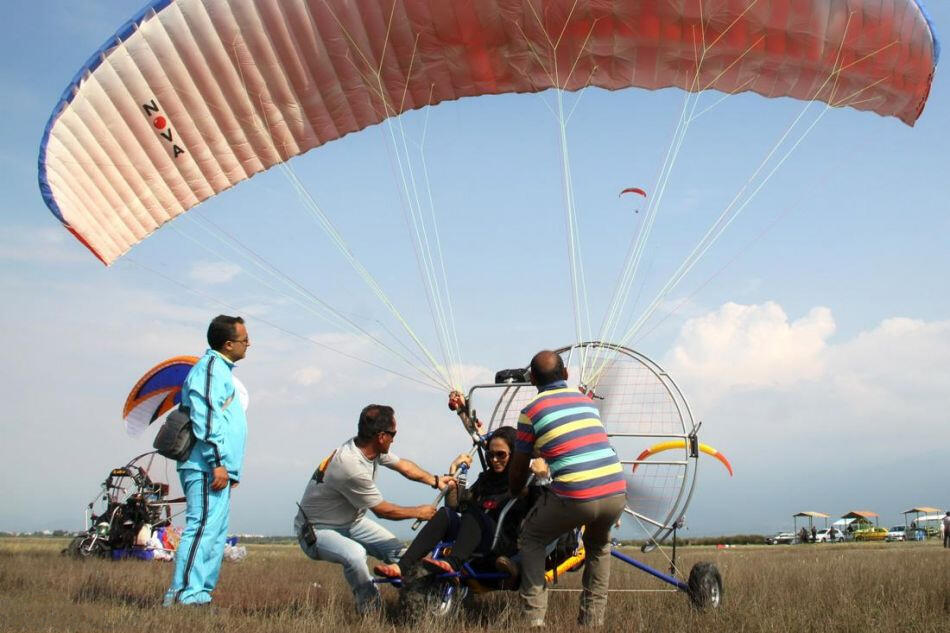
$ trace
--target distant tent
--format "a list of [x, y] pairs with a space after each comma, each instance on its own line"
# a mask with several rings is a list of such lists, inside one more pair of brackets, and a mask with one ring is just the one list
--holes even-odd
[[913, 513], [920, 514], [942, 514], [942, 509], [932, 507], [923, 506], [919, 507], [912, 508], [903, 512], [904, 515]]
[[871, 511], [852, 511], [842, 516], [842, 518], [850, 518], [859, 519], [863, 518], [869, 520], [872, 518], [876, 519], [880, 516], [878, 514]]
[[814, 519], [819, 518], [825, 519], [825, 526], [827, 529], [827, 520], [831, 515], [815, 511], [802, 511], [793, 515], [793, 519], [796, 533], [798, 530], [797, 522], [798, 518], [808, 518], [808, 525], [810, 531], [814, 524]]
[[[915, 527], [921, 527], [935, 516], [939, 516], [943, 513], [940, 509], [926, 506], [920, 506], [903, 511], [905, 528], [911, 525]], [[913, 514], [914, 518], [908, 524], [909, 515]]]
[[869, 525], [872, 523], [871, 518], [875, 526], [877, 526], [879, 515], [871, 511], [862, 510], [860, 511], [852, 511], [842, 516], [842, 518], [847, 519], [849, 518], [858, 523], [864, 523]]
[[792, 516], [799, 517], [826, 518], [829, 518], [831, 515], [815, 511], [802, 511]]
[[843, 518], [835, 521], [831, 524], [831, 527], [843, 532], [847, 530], [847, 526], [854, 522], [854, 519], [850, 518]]
[[944, 511], [936, 508], [922, 506], [908, 510], [903, 513], [905, 518], [905, 526], [908, 526], [908, 516], [913, 513], [914, 517], [910, 525], [914, 525], [917, 528], [925, 530], [926, 534], [930, 536], [934, 536], [939, 535], [942, 525], [942, 520], [944, 516]]

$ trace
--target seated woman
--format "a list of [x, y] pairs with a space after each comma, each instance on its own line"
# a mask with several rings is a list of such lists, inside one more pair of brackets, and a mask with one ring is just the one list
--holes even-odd
[[[500, 514], [511, 497], [508, 491], [508, 467], [516, 436], [515, 427], [501, 426], [490, 435], [486, 456], [489, 468], [480, 474], [473, 485], [466, 490], [460, 491], [453, 486], [446, 495], [446, 504], [422, 529], [396, 564], [381, 564], [374, 567], [375, 574], [392, 578], [400, 578], [421, 561], [433, 571], [456, 572], [474, 553], [489, 554]], [[506, 515], [504, 533], [516, 534], [517, 527], [530, 505], [530, 498], [523, 498]], [[455, 539], [449, 555], [441, 559], [432, 559], [428, 555], [439, 542]], [[472, 464], [470, 455], [460, 455], [450, 464], [449, 474], [454, 475], [462, 464]], [[516, 538], [501, 538], [497, 554], [509, 554]], [[547, 470], [543, 460], [535, 460], [531, 469], [539, 475]]]

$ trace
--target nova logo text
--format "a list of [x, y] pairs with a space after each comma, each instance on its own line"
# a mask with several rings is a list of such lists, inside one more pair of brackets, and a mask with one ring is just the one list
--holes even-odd
[[180, 155], [185, 153], [185, 150], [177, 144], [177, 140], [167, 119], [160, 113], [160, 109], [153, 98], [149, 102], [142, 104], [145, 114], [150, 118], [153, 125], [163, 139], [167, 141], [173, 153], [173, 158], [177, 159]]

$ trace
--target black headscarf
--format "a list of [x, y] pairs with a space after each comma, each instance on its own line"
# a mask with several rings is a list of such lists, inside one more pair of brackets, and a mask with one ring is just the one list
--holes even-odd
[[496, 519], [505, 504], [510, 498], [508, 469], [511, 462], [516, 434], [516, 430], [510, 426], [502, 426], [495, 430], [489, 438], [488, 443], [495, 439], [503, 439], [507, 445], [509, 452], [509, 461], [504, 470], [498, 473], [489, 468], [482, 472], [469, 490], [472, 496], [469, 503]]

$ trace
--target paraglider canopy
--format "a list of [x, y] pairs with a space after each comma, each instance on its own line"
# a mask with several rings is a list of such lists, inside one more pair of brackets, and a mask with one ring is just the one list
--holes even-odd
[[43, 133], [39, 157], [39, 184], [45, 203], [70, 232], [108, 265], [165, 223], [203, 201], [297, 155], [410, 110], [468, 96], [560, 90], [676, 87], [693, 92], [711, 89], [730, 94], [749, 91], [769, 97], [788, 97], [875, 112], [913, 125], [925, 107], [939, 51], [929, 20], [917, 0], [767, 0], [736, 2], [627, 0], [619, 4], [584, 0], [487, 0], [462, 4], [416, 0], [154, 0], [91, 56], [62, 94]]
[[[646, 198], [647, 196], [646, 192], [642, 189], [637, 187], [630, 187], [622, 190], [618, 196], [621, 197], [626, 194], [636, 194]], [[639, 207], [634, 211], [639, 214]]]
[[[194, 356], [178, 356], [161, 362], [146, 372], [137, 382], [130, 392], [123, 409], [123, 417], [127, 433], [134, 437], [140, 435], [147, 427], [177, 406], [181, 404], [183, 383], [188, 373], [199, 359]], [[232, 376], [236, 396], [240, 404], [246, 411], [249, 404], [249, 396], [246, 388], [236, 377]]]
[[620, 193], [618, 197], [628, 193], [634, 193], [644, 197], [648, 197], [646, 193], [643, 189], [635, 187], [623, 189]]
[[185, 378], [193, 365], [199, 360], [195, 356], [181, 356], [165, 360], [149, 370], [142, 376], [132, 389], [123, 408], [123, 418], [128, 434], [134, 437], [139, 435], [153, 422], [181, 403], [181, 389]]

